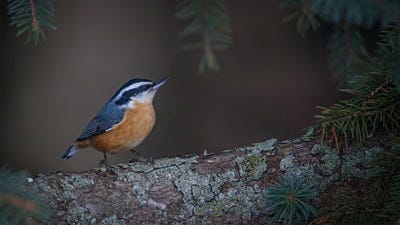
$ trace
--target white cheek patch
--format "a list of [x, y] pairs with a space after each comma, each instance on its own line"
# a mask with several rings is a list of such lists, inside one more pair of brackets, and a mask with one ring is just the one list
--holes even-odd
[[139, 102], [146, 103], [150, 103], [152, 102], [154, 97], [156, 93], [156, 90], [149, 90], [145, 92], [133, 97], [132, 100]]
[[133, 101], [129, 101], [129, 103], [125, 105], [126, 108], [133, 109], [135, 108], [135, 102]]
[[135, 102], [142, 103], [152, 103], [152, 102], [157, 91], [155, 90], [150, 90], [133, 97], [131, 99], [128, 103], [121, 106], [119, 107], [133, 109], [135, 108]]

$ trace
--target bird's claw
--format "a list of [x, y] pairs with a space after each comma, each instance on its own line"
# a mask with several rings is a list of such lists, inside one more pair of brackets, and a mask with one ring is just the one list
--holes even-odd
[[100, 168], [104, 168], [107, 173], [114, 174], [114, 175], [118, 173], [117, 172], [112, 166], [108, 164], [107, 160], [104, 159], [100, 161], [99, 166]]
[[109, 167], [108, 162], [107, 164], [107, 160], [104, 159], [100, 161], [99, 166], [99, 167], [104, 168]]

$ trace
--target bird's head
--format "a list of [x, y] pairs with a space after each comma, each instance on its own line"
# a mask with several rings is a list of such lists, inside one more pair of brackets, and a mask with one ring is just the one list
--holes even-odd
[[122, 86], [111, 99], [116, 105], [126, 108], [134, 108], [135, 103], [152, 103], [154, 97], [157, 91], [161, 86], [165, 84], [169, 77], [168, 77], [156, 82], [150, 80], [144, 79], [140, 79], [136, 78], [129, 81]]

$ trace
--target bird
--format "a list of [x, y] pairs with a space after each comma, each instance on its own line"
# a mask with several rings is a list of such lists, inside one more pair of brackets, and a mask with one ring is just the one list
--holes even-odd
[[129, 80], [116, 92], [87, 125], [69, 148], [65, 152], [61, 158], [66, 160], [70, 158], [82, 149], [92, 148], [103, 153], [104, 159], [99, 163], [107, 165], [107, 154], [115, 154], [123, 151], [130, 150], [135, 153], [134, 148], [140, 144], [150, 133], [156, 121], [156, 116], [153, 104], [153, 100], [159, 88], [165, 84], [169, 77], [156, 82], [146, 79], [137, 78]]

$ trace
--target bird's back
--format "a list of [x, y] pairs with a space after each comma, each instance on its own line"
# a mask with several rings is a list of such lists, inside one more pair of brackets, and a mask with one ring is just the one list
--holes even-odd
[[110, 129], [117, 124], [119, 124], [123, 119], [125, 111], [125, 109], [120, 108], [116, 106], [111, 102], [108, 102], [99, 112], [88, 124], [83, 130], [79, 137], [75, 140], [77, 141], [81, 141], [89, 138], [103, 133]]

